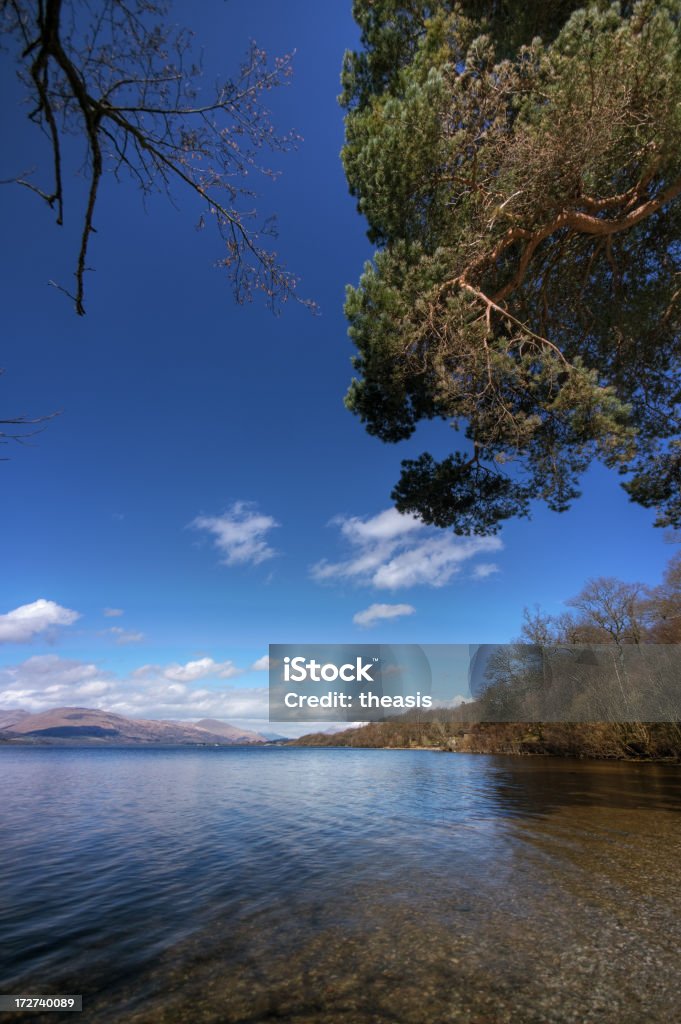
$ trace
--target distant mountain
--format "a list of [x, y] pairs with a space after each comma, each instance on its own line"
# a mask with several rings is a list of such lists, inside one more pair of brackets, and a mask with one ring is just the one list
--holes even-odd
[[193, 724], [195, 728], [207, 732], [211, 734], [220, 736], [229, 741], [234, 743], [255, 742], [262, 742], [266, 737], [262, 734], [240, 728], [218, 720], [210, 719], [203, 719]]
[[[190, 744], [229, 745], [243, 743], [262, 743], [265, 739], [257, 733], [235, 727], [218, 721], [204, 720], [203, 726], [180, 722], [156, 720], [130, 719], [112, 712], [76, 707], [66, 707], [33, 714], [26, 712], [1, 713], [14, 719], [8, 724], [0, 726], [0, 740], [13, 740], [58, 742], [64, 740], [85, 742]], [[205, 727], [206, 721], [210, 723], [211, 729]]]
[[12, 725], [30, 714], [27, 710], [16, 708], [14, 709], [0, 709], [0, 731], [8, 728]]

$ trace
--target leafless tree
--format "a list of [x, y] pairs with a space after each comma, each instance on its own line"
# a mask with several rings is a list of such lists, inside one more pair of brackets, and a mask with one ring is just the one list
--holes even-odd
[[644, 605], [644, 612], [649, 625], [650, 637], [653, 643], [676, 644], [681, 643], [681, 551], [669, 561], [662, 584], [649, 590]]
[[589, 580], [580, 593], [566, 603], [578, 611], [585, 627], [596, 630], [594, 635], [580, 642], [597, 642], [598, 632], [605, 642], [613, 642], [619, 646], [624, 643], [640, 644], [643, 638], [642, 609], [643, 585], [634, 583], [626, 583], [611, 577], [603, 577]]
[[269, 91], [287, 81], [291, 71], [290, 54], [271, 60], [254, 42], [235, 77], [204, 86], [200, 61], [195, 58], [192, 33], [168, 22], [170, 4], [164, 0], [0, 0], [1, 27], [15, 49], [19, 76], [28, 91], [31, 107], [29, 117], [47, 137], [51, 167], [49, 184], [40, 184], [35, 171], [15, 174], [10, 180], [34, 192], [55, 212], [57, 224], [62, 225], [66, 216], [65, 137], [75, 136], [86, 144], [83, 165], [85, 192], [73, 290], [56, 285], [71, 297], [80, 316], [85, 313], [84, 296], [91, 237], [96, 229], [95, 210], [103, 178], [108, 174], [118, 179], [128, 176], [145, 197], [158, 190], [173, 200], [176, 192], [188, 192], [196, 201], [199, 227], [212, 218], [221, 240], [222, 254], [218, 262], [229, 274], [237, 301], [243, 302], [260, 290], [273, 305], [294, 295], [296, 282], [281, 264], [270, 243], [275, 234], [272, 220], [260, 221], [253, 207], [255, 194], [248, 182], [253, 171], [272, 178], [275, 172], [261, 162], [263, 152], [291, 150], [299, 139], [294, 133], [277, 134], [264, 101]]

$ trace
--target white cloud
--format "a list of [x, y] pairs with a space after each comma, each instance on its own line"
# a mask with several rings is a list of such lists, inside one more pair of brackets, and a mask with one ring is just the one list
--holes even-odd
[[249, 668], [253, 671], [268, 671], [270, 666], [269, 655], [264, 655], [255, 661]]
[[390, 541], [403, 536], [425, 528], [423, 523], [413, 515], [400, 514], [394, 507], [386, 510], [369, 519], [337, 517], [333, 522], [340, 525], [342, 533], [353, 542], [371, 542]]
[[214, 544], [221, 554], [221, 563], [229, 566], [248, 563], [256, 565], [275, 556], [276, 552], [268, 543], [266, 539], [268, 532], [280, 525], [273, 517], [257, 512], [251, 504], [241, 501], [233, 504], [230, 509], [220, 516], [198, 516], [190, 525], [196, 529], [205, 530], [213, 536]]
[[472, 574], [475, 579], [484, 579], [500, 571], [498, 566], [494, 563], [481, 563], [474, 567]]
[[182, 664], [173, 663], [164, 667], [156, 665], [145, 665], [135, 670], [133, 674], [136, 678], [157, 677], [179, 683], [194, 682], [206, 678], [212, 678], [227, 679], [242, 674], [244, 670], [238, 667], [230, 660], [218, 663], [208, 656]]
[[184, 682], [190, 682], [209, 677], [224, 679], [231, 678], [242, 673], [243, 670], [234, 665], [233, 661], [216, 662], [211, 658], [205, 657], [200, 659], [188, 662], [184, 665], [170, 665], [164, 671], [164, 677]]
[[142, 642], [145, 638], [145, 633], [126, 630], [120, 627], [110, 627], [105, 633], [114, 636], [118, 645], [124, 645]]
[[[65, 659], [51, 654], [30, 658], [17, 665], [0, 667], [0, 709], [20, 707], [35, 712], [61, 707], [79, 706], [110, 711], [129, 717], [192, 722], [204, 718], [215, 718], [257, 731], [297, 736], [312, 732], [346, 728], [358, 723], [307, 722], [303, 723], [269, 723], [269, 692], [267, 686], [240, 688], [228, 682], [214, 687], [192, 685], [193, 681], [182, 682], [170, 680], [159, 667], [145, 666], [126, 676], [118, 676], [94, 664]], [[211, 662], [214, 666], [232, 664]]]
[[106, 710], [129, 716], [186, 720], [210, 717], [229, 721], [249, 719], [266, 729], [269, 712], [269, 693], [267, 687], [240, 689], [224, 683], [210, 687], [195, 684], [209, 676], [224, 680], [243, 671], [229, 662], [217, 662], [209, 658], [165, 667], [146, 665], [126, 676], [118, 676], [102, 669], [95, 664], [66, 659], [50, 654], [30, 658], [19, 664], [0, 668], [0, 708], [21, 707], [33, 712], [63, 706], [84, 706]]
[[111, 675], [101, 671], [95, 664], [60, 658], [56, 655], [50, 654], [31, 657], [19, 665], [0, 668], [0, 707], [20, 707], [33, 711], [70, 704], [82, 704], [85, 697], [100, 696], [110, 689]]
[[462, 538], [427, 526], [412, 516], [401, 515], [394, 509], [388, 509], [371, 518], [337, 518], [333, 522], [340, 526], [342, 535], [350, 544], [352, 551], [351, 557], [335, 563], [324, 560], [311, 567], [311, 576], [319, 582], [345, 580], [382, 589], [395, 590], [421, 584], [440, 587], [448, 583], [461, 569], [462, 563], [478, 555], [499, 550], [504, 546], [498, 537], [482, 537]]
[[0, 643], [21, 643], [29, 641], [38, 634], [55, 627], [71, 625], [80, 617], [79, 613], [48, 600], [39, 599], [29, 604], [23, 605], [7, 613], [0, 616]]
[[79, 687], [77, 692], [80, 696], [84, 697], [99, 696], [107, 692], [111, 689], [111, 684], [103, 681], [94, 681], [96, 682], [87, 683]]
[[411, 605], [407, 604], [388, 604], [374, 603], [366, 609], [356, 613], [353, 617], [353, 622], [359, 626], [370, 627], [380, 620], [385, 620], [407, 615], [411, 615], [415, 612], [415, 608]]
[[440, 700], [434, 701], [433, 708], [456, 708], [470, 701], [471, 700], [470, 696], [457, 695], [447, 700]]
[[124, 611], [123, 609], [106, 607], [102, 610], [105, 617], [119, 617], [123, 615]]

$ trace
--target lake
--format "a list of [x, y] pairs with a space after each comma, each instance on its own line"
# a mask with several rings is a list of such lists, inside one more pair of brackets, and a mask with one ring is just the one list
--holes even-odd
[[671, 1022], [681, 1019], [681, 769], [675, 766], [444, 754], [422, 751], [283, 748], [117, 749], [2, 747], [0, 751], [2, 794], [0, 805], [0, 994], [83, 993], [83, 1014], [71, 1017], [2, 1014], [2, 1020], [169, 1022], [389, 1024], [539, 1024], [543, 1022]]

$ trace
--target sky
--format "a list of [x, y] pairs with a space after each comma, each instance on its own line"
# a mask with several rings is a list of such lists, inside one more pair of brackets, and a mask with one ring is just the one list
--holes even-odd
[[[589, 577], [610, 576], [656, 584], [673, 550], [652, 524], [655, 514], [629, 503], [615, 475], [597, 467], [585, 476], [583, 497], [561, 515], [536, 506], [532, 519], [510, 523], [494, 538], [459, 538], [395, 513], [389, 498], [402, 461], [428, 450], [443, 456], [456, 440], [447, 423], [427, 424], [408, 441], [391, 447], [369, 436], [342, 404], [353, 371], [343, 307], [345, 285], [356, 282], [372, 251], [339, 162], [344, 127], [337, 98], [342, 52], [358, 42], [348, 0], [323, 5], [310, 0], [283, 5], [275, 0], [207, 0], [202, 4], [175, 3], [172, 16], [195, 31], [208, 81], [234, 70], [252, 38], [274, 55], [295, 51], [291, 84], [270, 95], [275, 124], [303, 136], [298, 150], [276, 159], [282, 176], [262, 183], [259, 210], [278, 215], [278, 250], [320, 312], [289, 302], [276, 317], [260, 300], [238, 307], [216, 262], [221, 254], [217, 236], [194, 230], [198, 209], [178, 193], [175, 207], [159, 196], [146, 205], [130, 182], [103, 186], [90, 255], [85, 317], [77, 318], [67, 298], [47, 282], [70, 282], [82, 202], [82, 178], [66, 178], [66, 225], [59, 229], [46, 205], [27, 189], [5, 184], [0, 191], [3, 238], [0, 412], [6, 416], [60, 413], [29, 446], [4, 446], [0, 472], [0, 708], [101, 707], [131, 716], [186, 720], [213, 717], [267, 730], [267, 651], [269, 643], [505, 643], [518, 635], [525, 605], [558, 614]], [[0, 158], [0, 180], [47, 169], [48, 147], [30, 121], [11, 59], [2, 53], [3, 139], [13, 139]]]

